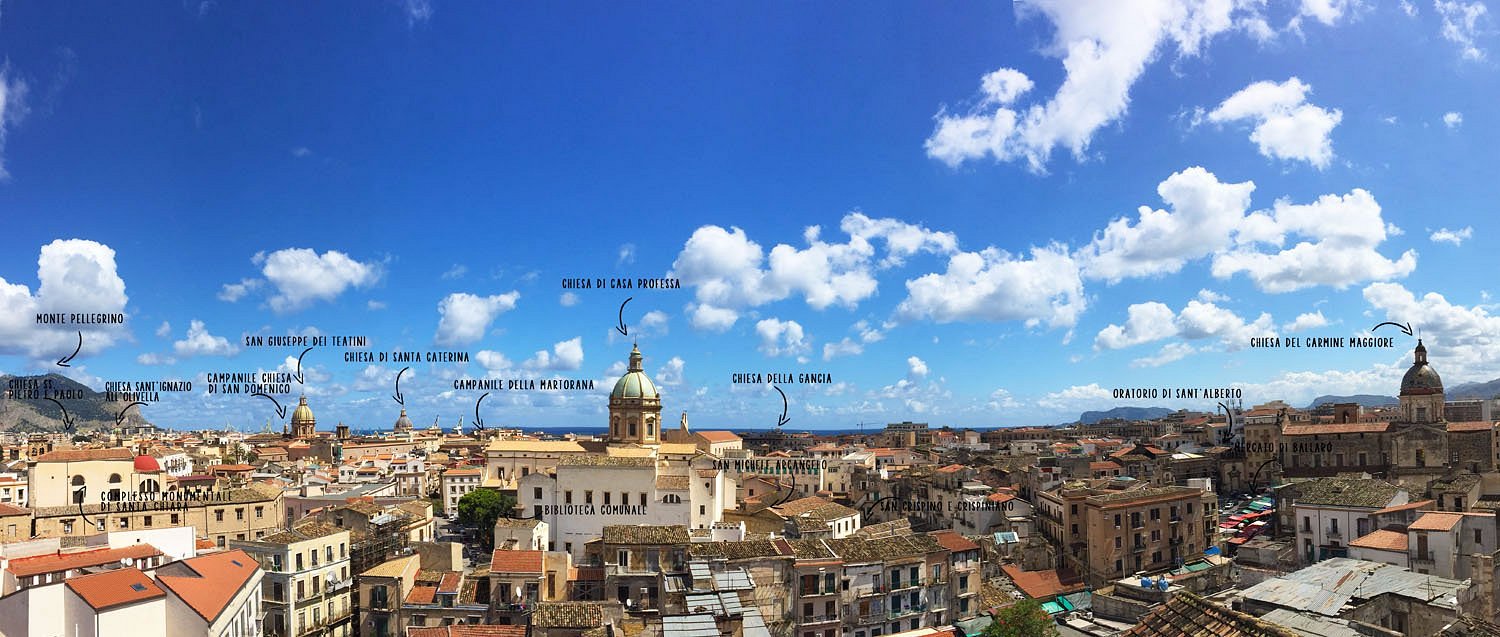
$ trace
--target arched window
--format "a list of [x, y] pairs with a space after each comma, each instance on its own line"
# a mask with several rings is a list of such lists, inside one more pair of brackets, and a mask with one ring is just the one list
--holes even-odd
[[116, 473], [110, 475], [109, 482], [111, 484], [118, 484], [122, 482], [122, 478], [120, 474]]
[[680, 496], [675, 494], [668, 494], [663, 497], [663, 502], [669, 504], [679, 504], [683, 501]]
[[149, 478], [140, 482], [139, 489], [142, 493], [153, 493], [160, 492], [160, 486], [157, 480]]
[[655, 433], [655, 422], [653, 418], [648, 418], [646, 421], [646, 437], [654, 437]]
[[73, 494], [72, 498], [74, 504], [82, 504], [85, 496], [85, 480], [83, 476], [79, 475], [74, 475], [71, 479], [71, 484], [73, 488]]

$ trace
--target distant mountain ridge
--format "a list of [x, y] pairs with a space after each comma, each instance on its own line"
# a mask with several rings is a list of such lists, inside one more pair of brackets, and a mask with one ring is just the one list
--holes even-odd
[[1105, 411], [1086, 411], [1081, 414], [1078, 421], [1083, 424], [1092, 424], [1109, 419], [1134, 420], [1147, 420], [1159, 418], [1172, 414], [1175, 410], [1159, 407], [1116, 407]]
[[1314, 399], [1307, 409], [1312, 409], [1324, 404], [1333, 403], [1357, 403], [1366, 408], [1395, 404], [1399, 402], [1398, 398], [1393, 396], [1359, 394], [1357, 395], [1323, 395]]
[[[52, 390], [75, 392], [81, 397], [60, 400], [73, 422], [76, 431], [99, 429], [108, 430], [116, 426], [116, 416], [128, 403], [106, 401], [106, 395], [59, 374], [47, 374], [38, 376], [24, 376], [0, 375], [0, 431], [38, 432], [43, 431], [61, 431], [64, 427], [61, 409], [53, 402], [44, 398], [10, 398], [8, 392], [12, 380], [19, 380], [29, 384], [34, 380], [39, 387], [44, 381], [51, 381]], [[125, 424], [138, 425], [148, 422], [133, 409], [126, 415]]]
[[1457, 385], [1446, 391], [1447, 400], [1460, 399], [1486, 399], [1500, 397], [1500, 378], [1491, 381], [1476, 383], [1464, 383]]

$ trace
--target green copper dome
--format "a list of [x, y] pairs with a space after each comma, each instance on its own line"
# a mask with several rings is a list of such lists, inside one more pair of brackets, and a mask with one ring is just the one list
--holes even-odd
[[611, 394], [611, 399], [644, 399], [659, 400], [659, 394], [653, 382], [643, 371], [641, 354], [638, 347], [633, 347], [629, 361], [628, 371], [617, 382]]

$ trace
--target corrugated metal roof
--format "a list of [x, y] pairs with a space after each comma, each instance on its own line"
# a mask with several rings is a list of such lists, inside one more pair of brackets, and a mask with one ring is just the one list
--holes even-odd
[[747, 608], [743, 617], [742, 628], [743, 637], [770, 637], [770, 633], [758, 609], [752, 606]]
[[1320, 637], [1362, 637], [1361, 633], [1349, 627], [1345, 620], [1331, 620], [1309, 614], [1299, 613], [1284, 609], [1276, 609], [1262, 616], [1262, 620], [1288, 628], [1305, 635], [1316, 635]]
[[712, 572], [708, 563], [703, 561], [694, 561], [689, 563], [689, 569], [691, 577], [695, 581], [708, 579], [712, 576]]
[[753, 581], [746, 570], [741, 568], [713, 574], [717, 590], [724, 591], [751, 590], [755, 588]]
[[662, 633], [664, 637], [719, 637], [720, 634], [715, 621], [712, 615], [698, 614], [700, 615], [667, 616], [662, 618]]
[[1335, 616], [1351, 599], [1366, 600], [1388, 593], [1442, 606], [1453, 606], [1456, 594], [1467, 586], [1461, 581], [1416, 573], [1406, 569], [1382, 563], [1348, 558], [1334, 558], [1317, 563], [1285, 576], [1264, 581], [1246, 590], [1245, 598], [1294, 610], [1304, 610], [1327, 616]]

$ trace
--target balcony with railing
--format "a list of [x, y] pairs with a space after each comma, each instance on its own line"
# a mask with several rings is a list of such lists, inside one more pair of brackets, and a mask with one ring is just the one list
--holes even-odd
[[1147, 550], [1147, 546], [1145, 544], [1137, 543], [1131, 547], [1132, 552], [1137, 553], [1143, 553]]
[[891, 609], [888, 616], [891, 620], [925, 612], [928, 608], [926, 604], [917, 604], [908, 606], [901, 608], [895, 608]]
[[837, 595], [839, 592], [837, 585], [807, 586], [798, 586], [799, 597], [815, 597]]
[[352, 609], [347, 609], [328, 616], [320, 616], [315, 619], [311, 618], [307, 621], [302, 630], [303, 635], [313, 634], [327, 629], [336, 626], [352, 617]]
[[1435, 565], [1435, 554], [1429, 552], [1425, 553], [1410, 553], [1410, 560], [1413, 567], [1422, 566], [1426, 566], [1430, 567]]
[[1329, 539], [1342, 539], [1342, 534], [1340, 529], [1334, 528], [1330, 528], [1325, 531], [1325, 537]]
[[521, 613], [531, 611], [535, 609], [536, 602], [532, 601], [523, 601], [512, 603], [497, 603], [490, 605], [496, 612], [514, 613]]
[[874, 584], [858, 587], [854, 587], [855, 597], [866, 597], [883, 595], [887, 590], [882, 584]]
[[840, 622], [839, 614], [818, 614], [802, 616], [799, 620], [799, 625], [803, 627], [821, 624]]
[[903, 580], [897, 579], [890, 582], [889, 590], [892, 592], [917, 588], [924, 586], [921, 578]]

